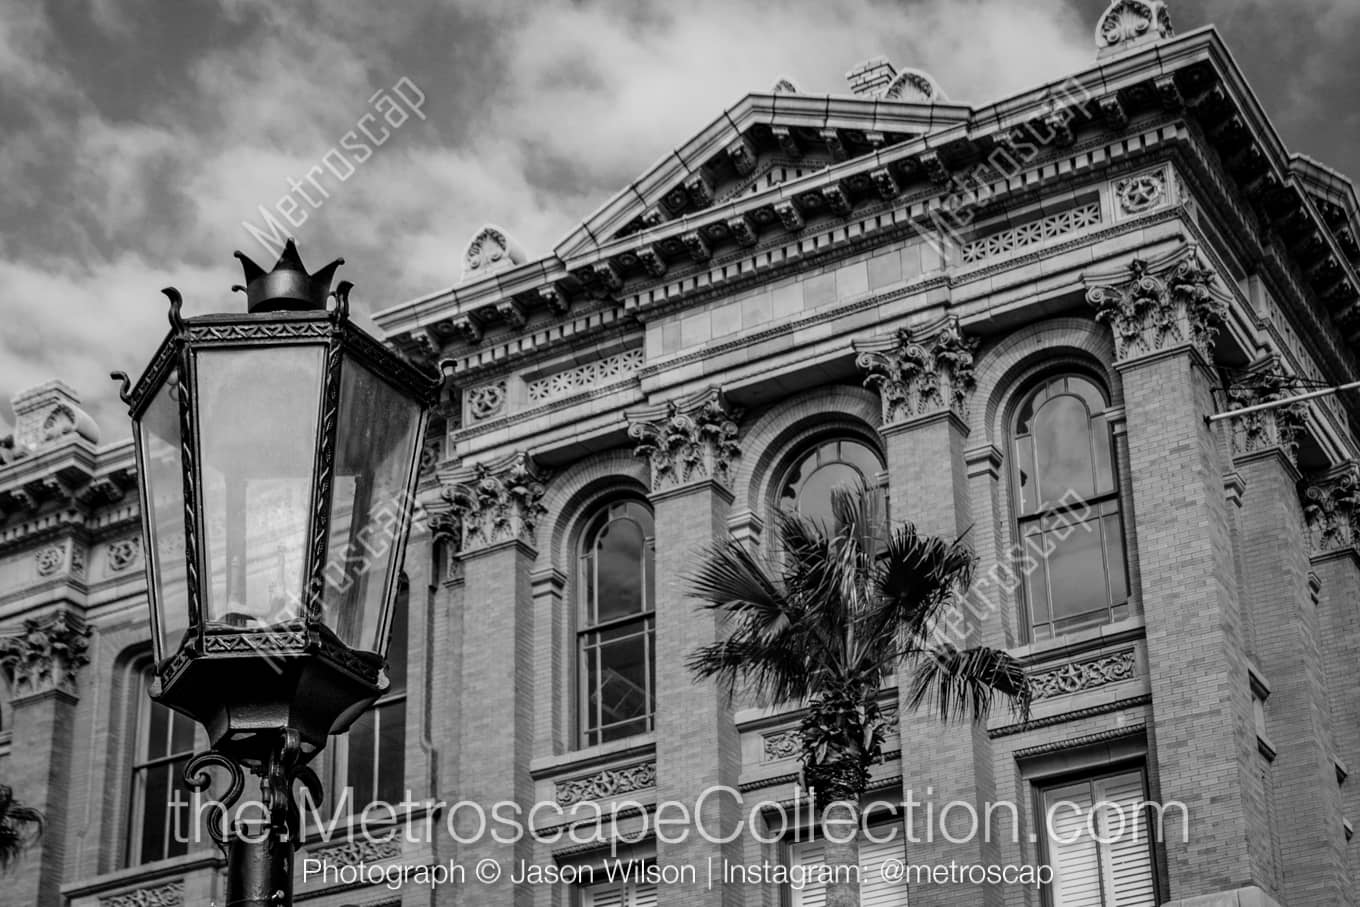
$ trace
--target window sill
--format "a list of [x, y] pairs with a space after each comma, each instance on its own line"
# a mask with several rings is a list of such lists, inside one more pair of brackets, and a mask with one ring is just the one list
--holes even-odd
[[655, 731], [629, 738], [534, 759], [530, 763], [530, 776], [537, 781], [585, 771], [594, 768], [655, 754], [656, 745]]
[[147, 863], [121, 869], [62, 885], [61, 894], [66, 901], [73, 902], [78, 899], [98, 896], [102, 899], [126, 890], [144, 887], [160, 882], [177, 880], [194, 873], [210, 872], [215, 873], [225, 865], [225, 860], [215, 846], [209, 846], [182, 856]]
[[1132, 616], [1122, 620], [1049, 639], [1012, 648], [1009, 653], [1027, 667], [1049, 662], [1067, 659], [1106, 647], [1143, 638], [1145, 634], [1145, 624], [1141, 616]]

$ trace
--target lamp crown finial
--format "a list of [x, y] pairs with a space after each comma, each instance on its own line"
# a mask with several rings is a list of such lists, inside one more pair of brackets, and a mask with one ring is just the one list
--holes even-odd
[[247, 309], [250, 314], [279, 311], [324, 311], [332, 279], [337, 268], [344, 263], [343, 257], [337, 259], [311, 274], [306, 271], [293, 239], [289, 238], [285, 243], [277, 262], [272, 270], [267, 272], [242, 252], [235, 252], [243, 267], [245, 285], [232, 288], [244, 290], [247, 296]]

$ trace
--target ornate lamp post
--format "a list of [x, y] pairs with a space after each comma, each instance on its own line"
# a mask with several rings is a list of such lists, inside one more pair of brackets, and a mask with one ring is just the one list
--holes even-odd
[[186, 768], [186, 780], [196, 791], [208, 787], [210, 765], [226, 771], [230, 787], [220, 801], [228, 808], [242, 795], [246, 770], [258, 776], [268, 822], [229, 821], [219, 809], [209, 830], [228, 853], [227, 905], [291, 904], [292, 856], [299, 828], [292, 785], [301, 780], [319, 798], [319, 780], [307, 764], [324, 746], [328, 735], [342, 732], [385, 691], [390, 620], [409, 523], [420, 441], [440, 381], [410, 365], [349, 321], [347, 281], [330, 293], [330, 281], [342, 259], [308, 275], [291, 240], [270, 273], [238, 252], [246, 277], [247, 314], [182, 318], [180, 293], [169, 287], [171, 330], [136, 385], [120, 372], [136, 445], [155, 661], [152, 698], [204, 724], [212, 745]]

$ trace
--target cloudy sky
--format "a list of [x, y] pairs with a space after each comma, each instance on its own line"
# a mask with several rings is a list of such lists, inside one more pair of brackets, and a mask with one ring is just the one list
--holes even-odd
[[[238, 309], [244, 301], [228, 291], [241, 274], [230, 253], [239, 248], [269, 267], [273, 259], [246, 230], [301, 183], [294, 234], [310, 267], [343, 254], [357, 309], [372, 311], [455, 283], [468, 237], [487, 221], [502, 226], [532, 255], [543, 253], [612, 194], [750, 90], [766, 90], [784, 74], [808, 92], [842, 92], [847, 68], [875, 54], [930, 70], [955, 101], [981, 105], [1089, 66], [1102, 0], [720, 0], [580, 2], [561, 0], [426, 0], [403, 3], [107, 0], [21, 0], [0, 9], [0, 399], [56, 376], [76, 387], [110, 441], [128, 434], [108, 370], [140, 371], [166, 329], [163, 285], [183, 290], [188, 314]], [[1177, 0], [1170, 5], [1178, 31], [1216, 23], [1290, 147], [1360, 177], [1360, 116], [1355, 99], [1360, 0]], [[356, 167], [343, 182], [326, 172], [309, 184], [306, 175], [335, 147]], [[386, 111], [399, 128], [364, 116]], [[0, 436], [12, 415], [0, 401]], [[356, 133], [363, 124], [380, 144]]]

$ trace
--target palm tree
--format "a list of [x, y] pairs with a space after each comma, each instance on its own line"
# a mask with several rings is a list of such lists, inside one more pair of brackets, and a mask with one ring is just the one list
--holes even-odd
[[[1031, 688], [1022, 666], [1006, 652], [984, 647], [961, 649], [934, 634], [938, 619], [954, 597], [969, 587], [975, 558], [961, 540], [950, 542], [920, 534], [910, 522], [893, 530], [884, 517], [879, 497], [863, 489], [840, 488], [832, 491], [833, 526], [790, 513], [780, 514], [776, 528], [780, 555], [766, 563], [734, 539], [719, 543], [705, 553], [688, 580], [689, 592], [723, 618], [726, 638], [692, 652], [687, 665], [696, 680], [713, 679], [732, 696], [744, 691], [762, 705], [783, 706], [807, 702], [801, 728], [803, 777], [824, 813], [837, 801], [858, 804], [866, 790], [870, 768], [880, 760], [885, 722], [877, 703], [880, 692], [897, 670], [910, 670], [912, 682], [905, 706], [914, 712], [924, 704], [935, 709], [942, 721], [986, 719], [998, 694], [1027, 721]], [[834, 877], [826, 891], [828, 907], [859, 907], [859, 893], [852, 867], [858, 867], [858, 838], [841, 845], [826, 837], [826, 862]]]
[[17, 860], [20, 854], [41, 835], [44, 820], [42, 814], [38, 811], [15, 802], [12, 789], [6, 785], [0, 785], [0, 873], [7, 871]]

